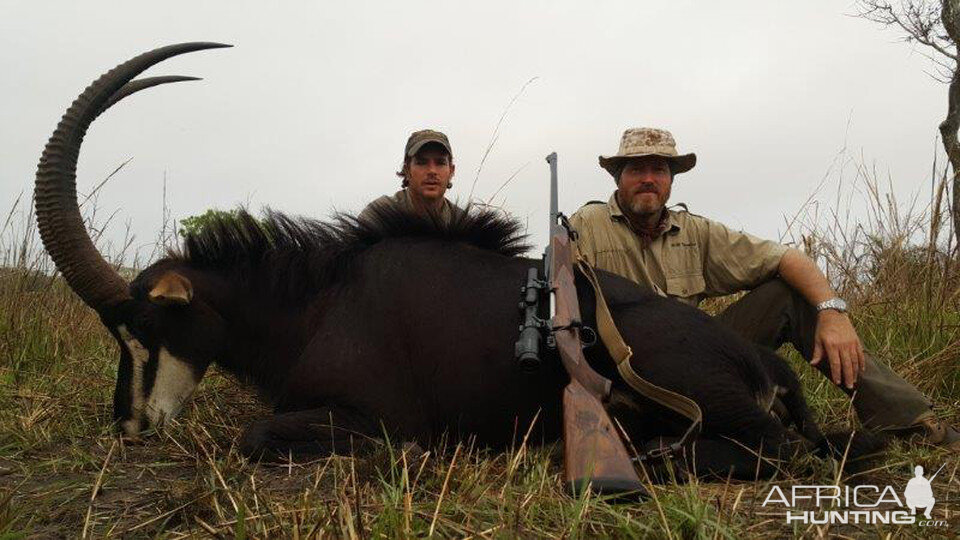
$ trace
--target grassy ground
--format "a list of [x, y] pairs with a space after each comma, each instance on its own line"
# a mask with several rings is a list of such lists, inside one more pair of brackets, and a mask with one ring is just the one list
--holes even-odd
[[[216, 372], [210, 373], [180, 419], [142, 444], [121, 443], [111, 430], [111, 398], [117, 363], [115, 346], [94, 315], [57, 280], [45, 276], [46, 267], [27, 226], [14, 250], [7, 249], [6, 270], [0, 271], [0, 539], [28, 537], [336, 537], [365, 538], [429, 536], [485, 538], [544, 537], [773, 538], [789, 536], [952, 537], [960, 528], [960, 459], [915, 441], [895, 441], [875, 470], [842, 482], [894, 485], [899, 495], [915, 463], [931, 470], [948, 463], [934, 485], [938, 500], [935, 517], [949, 521], [949, 528], [928, 529], [887, 525], [785, 526], [782, 510], [760, 505], [772, 485], [835, 483], [835, 464], [816, 460], [794, 464], [773, 482], [694, 482], [683, 485], [651, 486], [652, 500], [621, 505], [595, 498], [573, 499], [562, 492], [559, 449], [521, 446], [503, 454], [455, 442], [430, 449], [425, 455], [408, 455], [388, 445], [369, 458], [340, 457], [271, 467], [248, 463], [236, 454], [234, 443], [245, 423], [267, 412], [248, 391]], [[918, 242], [910, 223], [940, 233], [928, 213], [897, 228], [839, 240], [800, 229], [805, 242], [856, 306], [854, 316], [866, 345], [937, 401], [937, 413], [960, 424], [960, 380], [958, 335], [960, 282], [949, 242]], [[826, 425], [845, 425], [852, 420], [847, 399], [793, 355], [813, 407]]]

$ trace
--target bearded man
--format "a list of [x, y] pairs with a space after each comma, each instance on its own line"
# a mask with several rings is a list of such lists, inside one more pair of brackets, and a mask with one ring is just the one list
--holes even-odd
[[853, 398], [853, 406], [865, 428], [891, 431], [898, 434], [922, 433], [928, 441], [960, 454], [960, 432], [934, 417], [930, 400], [881, 362], [864, 352], [859, 338], [849, 318], [846, 304], [834, 291], [815, 263], [800, 251], [726, 227], [720, 223], [688, 212], [666, 208], [675, 175], [691, 170], [696, 164], [695, 153], [679, 154], [671, 132], [654, 128], [630, 128], [623, 134], [617, 155], [599, 157], [600, 166], [613, 176], [617, 188], [607, 202], [587, 203], [569, 219], [579, 235], [578, 248], [590, 264], [632, 280], [653, 292], [696, 307], [705, 298], [750, 291], [718, 316], [719, 320], [746, 339], [774, 349], [790, 342], [801, 355]]

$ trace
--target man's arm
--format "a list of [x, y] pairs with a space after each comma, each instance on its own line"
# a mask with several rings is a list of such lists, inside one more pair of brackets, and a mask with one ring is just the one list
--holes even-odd
[[[830, 309], [818, 312], [814, 346], [811, 361], [811, 365], [818, 365], [825, 355], [829, 361], [832, 378], [835, 384], [841, 384], [841, 380], [850, 390], [854, 387], [858, 373], [865, 371], [865, 358], [860, 340], [847, 314]], [[811, 304], [815, 306], [822, 302], [837, 296], [830, 286], [828, 280], [813, 261], [801, 252], [791, 248], [786, 251], [779, 261], [778, 271], [782, 279], [799, 293]]]

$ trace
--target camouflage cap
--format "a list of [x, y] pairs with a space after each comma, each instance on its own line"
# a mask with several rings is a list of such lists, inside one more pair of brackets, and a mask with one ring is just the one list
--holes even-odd
[[441, 144], [452, 157], [452, 150], [447, 136], [443, 133], [435, 130], [426, 129], [412, 133], [409, 137], [405, 149], [405, 157], [412, 157], [425, 145], [431, 143]]
[[599, 164], [612, 175], [616, 175], [624, 161], [633, 158], [647, 156], [660, 156], [668, 159], [673, 174], [683, 173], [693, 168], [697, 162], [695, 153], [678, 154], [675, 140], [669, 131], [656, 128], [641, 127], [627, 129], [622, 136], [618, 153], [612, 156], [599, 156]]

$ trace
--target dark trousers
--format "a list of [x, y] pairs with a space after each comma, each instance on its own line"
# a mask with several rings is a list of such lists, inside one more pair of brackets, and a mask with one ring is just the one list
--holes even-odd
[[[775, 349], [789, 342], [808, 362], [812, 357], [817, 316], [815, 308], [782, 280], [774, 279], [758, 287], [727, 308], [718, 318], [722, 323], [750, 341]], [[894, 429], [908, 427], [922, 417], [931, 413], [932, 402], [919, 391], [884, 364], [866, 353], [866, 371], [859, 375], [854, 391], [841, 387], [848, 395], [853, 395], [853, 407], [864, 426], [869, 429]], [[825, 356], [816, 367], [829, 378], [831, 369]]]

